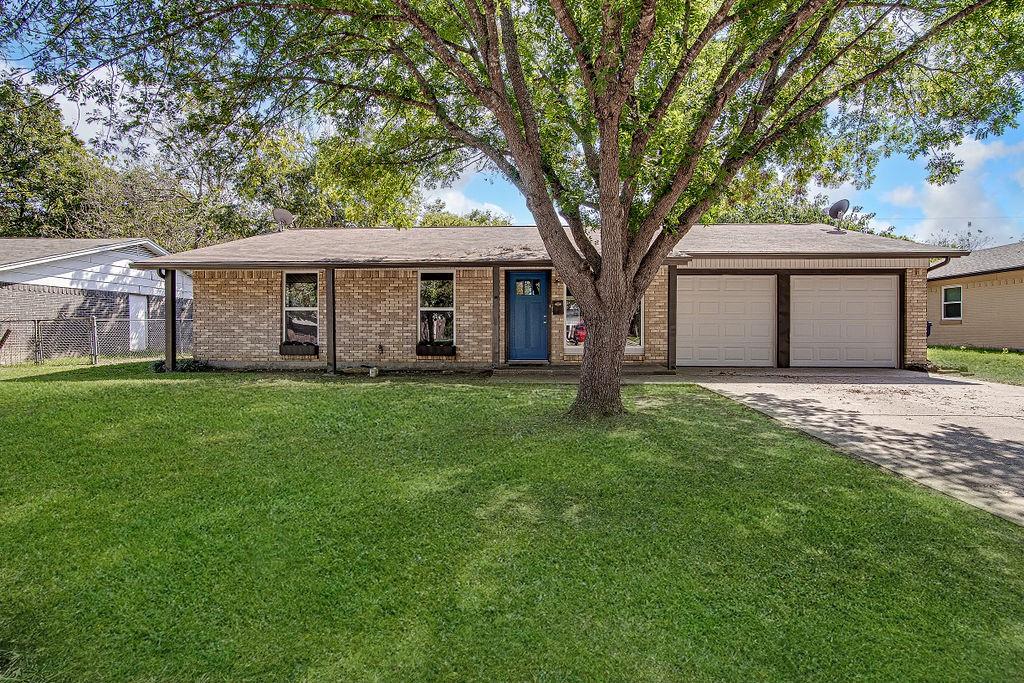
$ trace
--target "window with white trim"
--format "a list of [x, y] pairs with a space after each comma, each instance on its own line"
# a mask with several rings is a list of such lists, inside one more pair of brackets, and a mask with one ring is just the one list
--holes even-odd
[[454, 295], [454, 272], [422, 271], [419, 275], [419, 344], [444, 344], [453, 345], [455, 340], [454, 310], [455, 306]]
[[314, 272], [284, 273], [283, 314], [283, 341], [287, 343], [308, 344], [318, 344], [318, 273]]
[[962, 286], [957, 285], [955, 286], [944, 286], [942, 289], [942, 320], [961, 320], [963, 303], [962, 300]]
[[[571, 292], [566, 287], [564, 298], [564, 333], [563, 338], [565, 349], [569, 352], [582, 352], [587, 334], [587, 327], [580, 307]], [[643, 302], [641, 301], [630, 323], [625, 345], [627, 351], [639, 352], [643, 346]]]

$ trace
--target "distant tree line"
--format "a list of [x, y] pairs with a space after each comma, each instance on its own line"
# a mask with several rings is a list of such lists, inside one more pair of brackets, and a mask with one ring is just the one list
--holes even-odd
[[0, 80], [0, 237], [147, 237], [175, 252], [274, 230], [269, 209], [278, 205], [300, 217], [295, 227], [344, 227], [378, 225], [509, 225], [511, 217], [479, 209], [462, 214], [447, 210], [442, 200], [425, 201], [421, 178], [399, 168], [376, 164], [371, 149], [357, 141], [344, 141], [334, 138], [305, 139], [294, 131], [278, 130], [237, 152], [223, 140], [215, 144], [183, 134], [144, 153], [119, 157], [104, 153], [103, 146], [83, 143], [63, 122], [57, 105], [32, 86], [13, 79]]
[[[0, 236], [91, 237], [149, 237], [171, 251], [186, 250], [277, 229], [270, 218], [271, 207], [283, 207], [299, 217], [295, 229], [309, 227], [511, 225], [512, 218], [499, 212], [477, 209], [462, 213], [449, 210], [442, 200], [425, 200], [424, 187], [441, 185], [454, 179], [377, 157], [373, 141], [325, 136], [312, 138], [290, 129], [278, 129], [255, 140], [240, 141], [218, 138], [215, 142], [185, 133], [163, 139], [155, 150], [136, 144], [128, 155], [112, 156], [110, 146], [85, 144], [64, 124], [56, 104], [30, 85], [8, 78], [0, 82]], [[822, 193], [811, 197], [804, 187], [769, 172], [757, 171], [742, 178], [739, 192], [709, 210], [705, 220], [726, 223], [831, 223], [849, 229], [872, 232], [873, 215], [856, 206], [841, 219], [831, 219], [827, 213], [831, 200]], [[892, 225], [880, 234], [896, 237]]]

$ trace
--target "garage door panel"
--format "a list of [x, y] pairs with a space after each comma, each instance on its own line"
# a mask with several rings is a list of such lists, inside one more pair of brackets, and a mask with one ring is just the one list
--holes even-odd
[[817, 321], [810, 326], [813, 336], [822, 340], [833, 340], [837, 341], [842, 338], [842, 323], [835, 321]]
[[720, 311], [720, 303], [717, 301], [710, 301], [702, 300], [697, 302], [697, 309], [699, 314], [704, 315], [718, 315]]
[[676, 365], [700, 365], [773, 366], [775, 358], [775, 276], [717, 275], [680, 276], [677, 285]]
[[868, 309], [869, 305], [868, 302], [862, 300], [858, 301], [847, 302], [843, 310], [844, 315], [853, 316], [864, 316], [869, 313]]
[[894, 275], [841, 275], [805, 276], [793, 275], [791, 281], [790, 362], [792, 366], [859, 366], [896, 367], [899, 326], [898, 315], [898, 278]]
[[742, 316], [747, 312], [748, 308], [747, 302], [739, 301], [728, 301], [723, 302], [722, 311], [726, 316]]

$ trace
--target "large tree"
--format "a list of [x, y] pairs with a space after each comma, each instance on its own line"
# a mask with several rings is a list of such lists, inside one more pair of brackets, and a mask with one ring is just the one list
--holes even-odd
[[12, 79], [0, 80], [0, 237], [29, 236], [58, 232], [68, 229], [81, 202], [81, 193], [88, 186], [89, 178], [102, 164], [62, 123], [60, 111], [36, 89]]
[[8, 53], [30, 61], [38, 78], [68, 89], [107, 93], [111, 84], [127, 93], [118, 110], [126, 125], [160, 127], [174, 120], [190, 130], [219, 131], [242, 146], [268, 126], [305, 121], [343, 138], [373, 136], [381, 163], [420, 169], [442, 161], [454, 168], [481, 161], [504, 176], [522, 192], [555, 267], [582, 307], [589, 330], [574, 410], [581, 414], [610, 414], [622, 411], [619, 383], [624, 344], [631, 316], [666, 257], [690, 227], [728, 200], [746, 170], [778, 173], [800, 182], [815, 176], [820, 182], [869, 177], [877, 157], [894, 152], [927, 157], [933, 180], [950, 180], [960, 167], [949, 149], [966, 136], [985, 136], [1011, 126], [1021, 106], [1022, 14], [1018, 0], [679, 0], [295, 0], [117, 0], [89, 4], [71, 0], [28, 0], [4, 6]]

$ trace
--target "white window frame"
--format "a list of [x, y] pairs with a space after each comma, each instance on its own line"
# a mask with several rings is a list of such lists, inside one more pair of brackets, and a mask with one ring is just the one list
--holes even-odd
[[[963, 285], [948, 285], [942, 287], [940, 295], [941, 320], [962, 321], [963, 307]], [[946, 303], [959, 303], [960, 307], [960, 316], [956, 317], [951, 317], [946, 315]], [[953, 301], [947, 302], [945, 299], [945, 291], [951, 289], [960, 289], [960, 296], [959, 301]]]
[[[319, 314], [320, 296], [320, 270], [289, 270], [282, 272], [282, 281], [281, 300], [282, 304], [281, 315], [281, 337], [282, 343], [287, 343], [287, 315], [288, 311], [317, 311], [316, 336], [316, 344], [319, 345], [320, 339], [320, 318]], [[317, 307], [291, 307], [287, 306], [287, 276], [293, 274], [309, 274], [311, 273], [315, 274], [317, 279], [316, 292], [317, 290]]]
[[[563, 318], [561, 326], [561, 333], [564, 355], [583, 355], [585, 344], [579, 346], [568, 345], [565, 340], [565, 317], [568, 313], [568, 298], [569, 294], [567, 285], [563, 285], [563, 292], [562, 296], [563, 308]], [[625, 346], [625, 355], [643, 355], [645, 352], [645, 296], [639, 304], [640, 316], [640, 343], [637, 345], [631, 345], [627, 342]]]
[[[420, 343], [420, 325], [421, 313], [424, 311], [446, 311], [451, 310], [452, 314], [452, 345], [456, 347], [458, 330], [456, 311], [457, 302], [456, 271], [453, 269], [423, 269], [417, 271], [417, 288], [416, 292], [417, 300], [417, 314], [415, 322], [416, 338], [416, 344]], [[453, 287], [452, 305], [450, 308], [446, 307], [421, 307], [421, 287], [423, 274], [451, 274]]]

